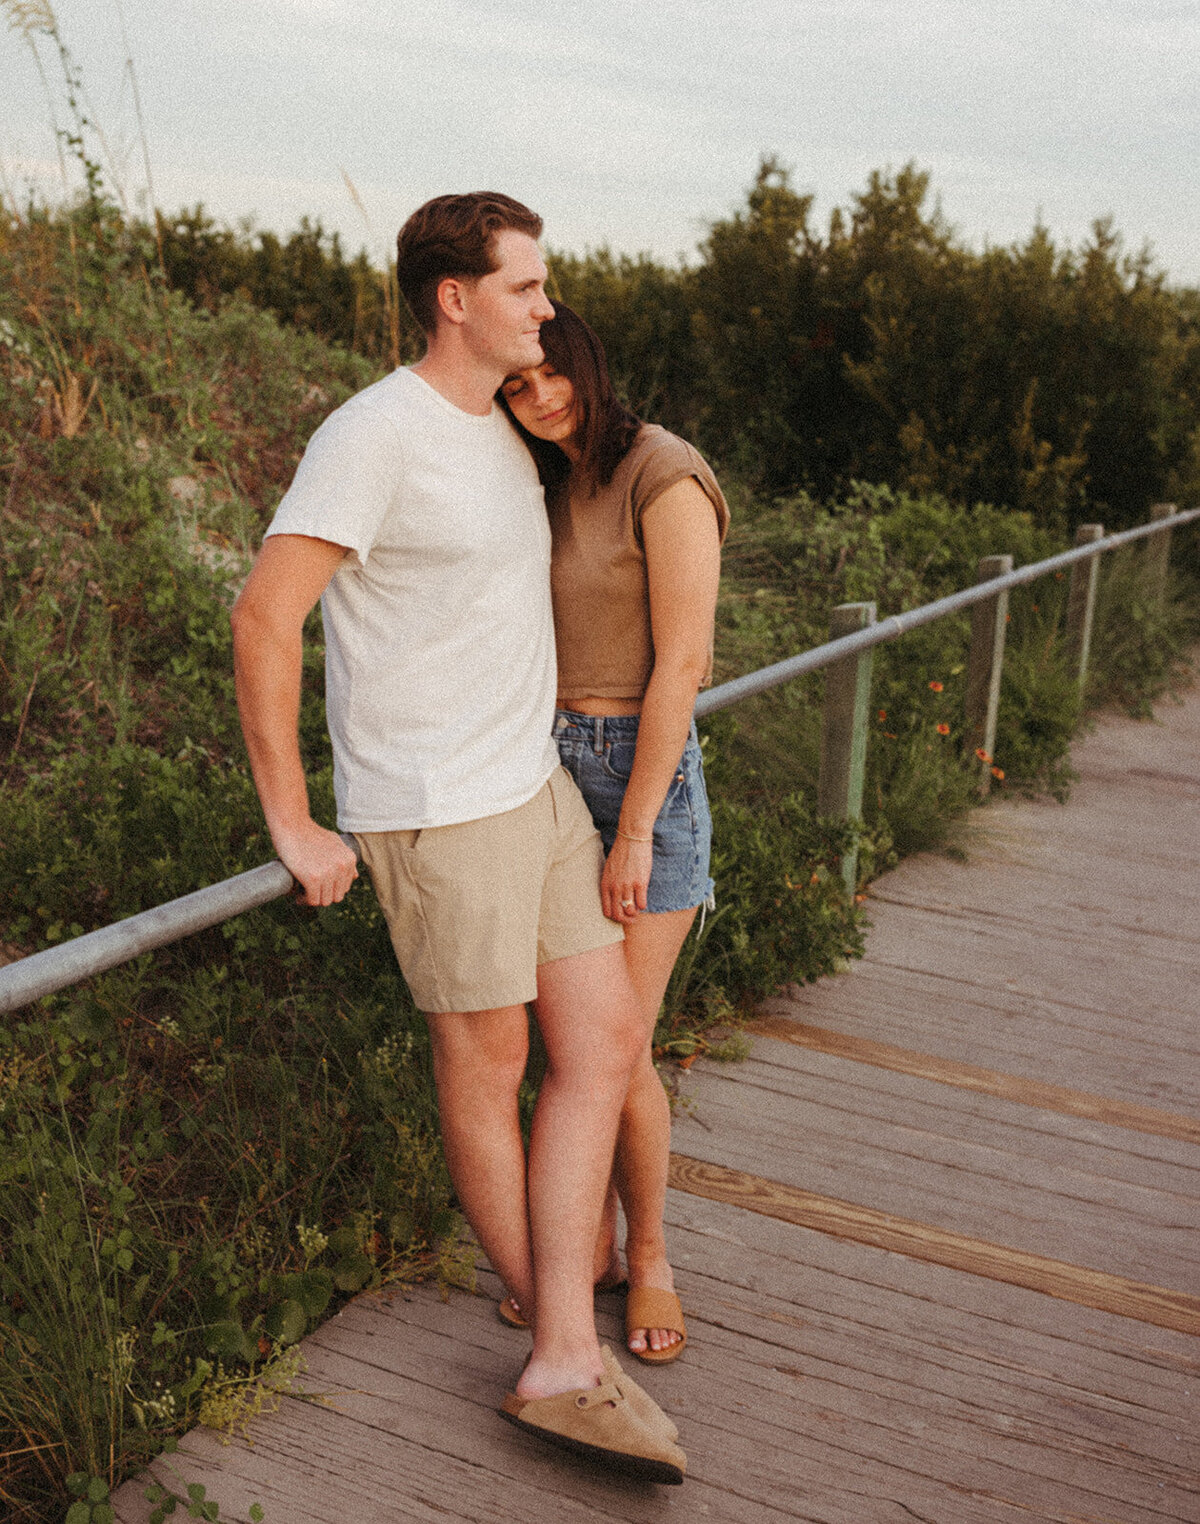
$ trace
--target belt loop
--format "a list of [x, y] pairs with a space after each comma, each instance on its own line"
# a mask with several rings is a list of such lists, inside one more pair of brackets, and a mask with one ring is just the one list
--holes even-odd
[[603, 716], [593, 716], [593, 750], [596, 755], [602, 755], [604, 750], [604, 721]]

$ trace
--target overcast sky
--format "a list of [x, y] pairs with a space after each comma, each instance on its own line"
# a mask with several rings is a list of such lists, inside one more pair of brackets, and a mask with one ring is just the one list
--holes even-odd
[[[974, 247], [1024, 240], [1040, 216], [1058, 243], [1081, 244], [1096, 217], [1111, 214], [1131, 250], [1148, 243], [1175, 283], [1200, 285], [1200, 0], [741, 0], [278, 0], [50, 0], [131, 199], [145, 186], [121, 25], [139, 84], [157, 201], [167, 212], [200, 201], [219, 219], [291, 230], [305, 213], [380, 257], [407, 213], [434, 193], [487, 188], [506, 190], [543, 213], [550, 246], [579, 253], [606, 243], [619, 252], [691, 257], [709, 222], [740, 207], [762, 154], [776, 154], [792, 171], [795, 188], [815, 194], [817, 226], [865, 185], [868, 173], [914, 161], [929, 173], [948, 222]], [[46, 96], [28, 49], [12, 31], [0, 33], [0, 151], [9, 193], [54, 188], [58, 172]], [[351, 179], [371, 221], [369, 230], [342, 177]]]

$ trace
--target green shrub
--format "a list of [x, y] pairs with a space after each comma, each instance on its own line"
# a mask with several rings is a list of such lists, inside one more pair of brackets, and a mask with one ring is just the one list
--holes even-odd
[[862, 950], [862, 928], [854, 903], [848, 903], [841, 881], [841, 857], [857, 839], [858, 831], [850, 824], [817, 821], [805, 799], [793, 793], [770, 805], [746, 806], [717, 795], [713, 797], [714, 841], [712, 873], [720, 889], [716, 910], [703, 918], [675, 966], [656, 1040], [670, 1051], [686, 1051], [691, 1032], [749, 1006], [788, 981], [811, 981], [835, 971]]
[[1186, 667], [1182, 654], [1200, 633], [1200, 566], [1195, 559], [1196, 531], [1194, 527], [1175, 533], [1175, 561], [1182, 568], [1163, 585], [1154, 579], [1150, 548], [1154, 541], [1136, 543], [1106, 556], [1097, 597], [1090, 657], [1087, 696], [1090, 705], [1116, 704], [1137, 717], [1150, 718], [1153, 700], [1177, 683]]

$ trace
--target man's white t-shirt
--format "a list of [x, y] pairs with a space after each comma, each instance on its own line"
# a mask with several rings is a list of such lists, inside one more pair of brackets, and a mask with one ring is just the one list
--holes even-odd
[[321, 597], [326, 641], [326, 708], [334, 755], [338, 826], [345, 831], [382, 831], [452, 824], [502, 813], [532, 798], [559, 763], [551, 729], [557, 687], [549, 574], [550, 538], [542, 491], [531, 456], [499, 405], [484, 418], [464, 412], [404, 367], [349, 399], [317, 429], [266, 534], [306, 535], [346, 546], [349, 552]]

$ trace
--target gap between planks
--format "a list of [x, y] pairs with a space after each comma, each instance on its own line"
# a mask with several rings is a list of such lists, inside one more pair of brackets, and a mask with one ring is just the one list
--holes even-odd
[[747, 1024], [744, 1030], [753, 1035], [769, 1037], [829, 1055], [993, 1096], [1035, 1108], [1200, 1145], [1200, 1121], [1184, 1115], [1045, 1083], [811, 1025], [787, 1017], [764, 1015]]
[[1200, 1336], [1200, 1297], [1003, 1246], [711, 1163], [672, 1153], [668, 1184], [681, 1192], [740, 1208], [809, 1229], [997, 1281], [1189, 1335]]

